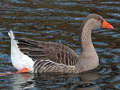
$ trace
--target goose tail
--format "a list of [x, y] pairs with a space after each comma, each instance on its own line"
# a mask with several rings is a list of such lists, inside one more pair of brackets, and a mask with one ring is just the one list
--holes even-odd
[[11, 61], [14, 67], [18, 70], [20, 70], [24, 68], [28, 68], [29, 72], [32, 72], [33, 70], [34, 61], [28, 56], [22, 53], [19, 48], [18, 43], [19, 43], [17, 39], [16, 41], [16, 38], [12, 30], [11, 29], [8, 33], [9, 37], [10, 35], [11, 43]]
[[16, 39], [15, 41], [15, 36], [12, 30], [11, 29], [8, 33], [8, 34], [11, 39], [11, 46], [18, 47], [18, 44], [17, 46], [18, 41]]
[[9, 35], [11, 39], [15, 39], [15, 38], [14, 34], [12, 30], [11, 29], [8, 33], [8, 35]]

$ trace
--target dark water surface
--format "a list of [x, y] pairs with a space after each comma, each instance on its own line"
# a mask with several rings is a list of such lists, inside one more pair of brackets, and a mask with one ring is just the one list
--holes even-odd
[[110, 30], [104, 29], [94, 30], [92, 34], [93, 42], [100, 59], [100, 63], [98, 68], [96, 70], [80, 74], [66, 74], [46, 73], [37, 75], [31, 74], [19, 74], [0, 76], [0, 89], [7, 90], [13, 90], [11, 89], [17, 90], [21, 89], [38, 90], [48, 89], [55, 90], [74, 90], [72, 89], [79, 90], [93, 90], [97, 88], [100, 90], [104, 89], [105, 90], [113, 90], [120, 89], [120, 34], [120, 0], [1, 0], [0, 3], [0, 73], [14, 72], [18, 71], [12, 66], [10, 58], [10, 39], [7, 33], [11, 28], [18, 37], [24, 37], [36, 40], [53, 42], [60, 43], [67, 45], [73, 49], [77, 54], [80, 54], [79, 37], [79, 29], [78, 31], [79, 26], [82, 22], [86, 16], [92, 13], [96, 13], [102, 15], [108, 22], [114, 26], [115, 30]]

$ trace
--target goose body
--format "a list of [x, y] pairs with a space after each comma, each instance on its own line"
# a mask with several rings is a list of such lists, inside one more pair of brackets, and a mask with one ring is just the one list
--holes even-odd
[[26, 69], [27, 67], [28, 71], [29, 72], [36, 73], [49, 72], [53, 72], [72, 73], [78, 73], [96, 68], [97, 67], [99, 63], [99, 59], [94, 47], [92, 43], [91, 35], [92, 29], [99, 28], [113, 29], [113, 27], [103, 19], [104, 18], [99, 15], [95, 14], [91, 14], [87, 16], [83, 22], [80, 29], [80, 39], [81, 55], [77, 55], [74, 51], [67, 46], [61, 44], [49, 42], [44, 42], [32, 40], [25, 38], [21, 38], [15, 37], [12, 31], [8, 32], [9, 37], [10, 35], [11, 41], [11, 60], [14, 67], [18, 70]]

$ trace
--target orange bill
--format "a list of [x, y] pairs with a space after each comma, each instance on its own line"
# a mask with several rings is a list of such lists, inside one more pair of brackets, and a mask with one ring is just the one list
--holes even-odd
[[111, 25], [103, 19], [103, 24], [102, 28], [109, 29], [114, 29], [112, 25]]

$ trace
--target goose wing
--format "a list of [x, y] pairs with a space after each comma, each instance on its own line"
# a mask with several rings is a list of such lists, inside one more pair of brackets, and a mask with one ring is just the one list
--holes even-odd
[[45, 42], [37, 41], [25, 38], [19, 38], [15, 37], [15, 40], [19, 41], [18, 42], [18, 46], [21, 52], [27, 55], [33, 59], [34, 61], [39, 60], [48, 60], [48, 59], [56, 63], [63, 64], [67, 65], [74, 66], [78, 60], [78, 55], [71, 49], [69, 47], [62, 44], [49, 42]]

